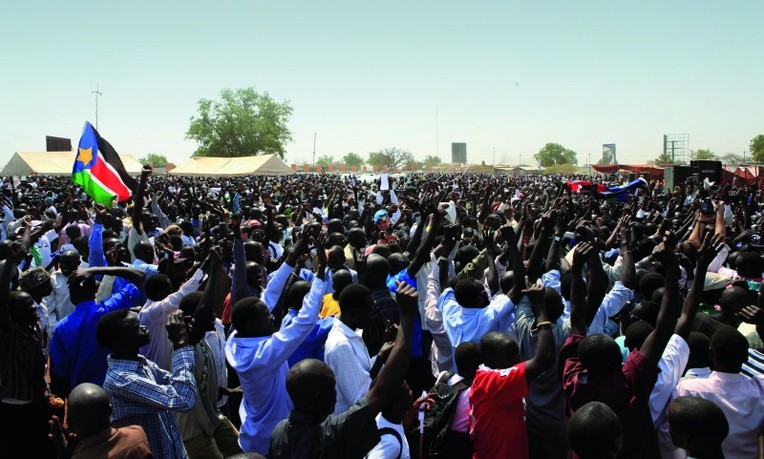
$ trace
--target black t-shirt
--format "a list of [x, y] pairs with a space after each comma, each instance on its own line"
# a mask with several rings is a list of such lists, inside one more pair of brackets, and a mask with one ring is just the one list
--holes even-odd
[[319, 424], [311, 417], [295, 410], [291, 411], [289, 417], [278, 424], [271, 435], [269, 453], [269, 459], [362, 458], [380, 441], [374, 414], [369, 407], [366, 398], [363, 398], [345, 412], [330, 416]]

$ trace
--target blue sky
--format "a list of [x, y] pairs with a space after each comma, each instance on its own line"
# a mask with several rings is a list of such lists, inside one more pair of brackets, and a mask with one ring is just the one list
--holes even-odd
[[45, 134], [71, 137], [76, 144], [85, 120], [95, 121], [93, 88], [100, 84], [100, 132], [121, 152], [141, 156], [153, 151], [180, 163], [196, 149], [184, 136], [198, 99], [215, 97], [221, 89], [253, 86], [293, 105], [294, 113], [289, 125], [295, 138], [287, 147], [287, 162], [312, 160], [313, 134], [317, 132], [317, 154], [365, 153], [390, 146], [408, 149], [419, 159], [436, 152], [436, 109], [438, 113], [438, 148], [443, 159], [450, 160], [450, 142], [467, 141], [469, 162], [491, 161], [494, 146], [497, 163], [525, 162], [547, 142], [557, 142], [579, 153], [579, 164], [598, 160], [603, 143], [616, 143], [620, 163], [642, 163], [660, 154], [663, 133], [689, 133], [691, 148], [709, 148], [718, 153], [743, 153], [753, 136], [764, 133], [764, 1], [729, 2], [691, 1], [465, 2], [296, 2], [179, 2], [27, 1], [5, 6], [0, 29], [0, 166], [16, 151], [43, 151]]

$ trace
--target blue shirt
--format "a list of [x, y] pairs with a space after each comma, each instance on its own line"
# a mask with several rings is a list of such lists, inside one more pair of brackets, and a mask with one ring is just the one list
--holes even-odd
[[51, 342], [51, 374], [69, 379], [70, 388], [74, 388], [78, 384], [86, 382], [103, 385], [107, 369], [107, 358], [109, 350], [99, 345], [96, 338], [96, 328], [99, 319], [109, 312], [134, 306], [140, 295], [139, 291], [133, 284], [127, 284], [124, 288], [100, 304], [93, 301], [87, 301], [76, 305], [74, 311], [59, 322], [54, 330]]
[[316, 278], [298, 314], [287, 327], [281, 329], [270, 336], [249, 337], [239, 338], [237, 330], [232, 333], [226, 343], [225, 352], [227, 361], [238, 374], [243, 392], [243, 398], [239, 411], [242, 423], [240, 432], [239, 443], [245, 452], [255, 452], [267, 455], [270, 435], [280, 421], [287, 418], [292, 407], [291, 400], [286, 390], [286, 378], [289, 368], [287, 361], [301, 343], [311, 332], [316, 323], [321, 306], [325, 286], [323, 281]]
[[[328, 334], [332, 327], [333, 317], [328, 317], [319, 320], [313, 328], [310, 333], [289, 358], [288, 361], [289, 367], [305, 359], [312, 358], [324, 361], [324, 347]], [[290, 308], [281, 323], [281, 329], [286, 328], [294, 319], [300, 311]]]

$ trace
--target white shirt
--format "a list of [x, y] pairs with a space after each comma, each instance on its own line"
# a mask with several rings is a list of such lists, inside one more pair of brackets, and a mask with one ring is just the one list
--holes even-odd
[[[226, 337], [224, 327], [220, 319], [215, 319], [214, 330], [206, 333], [204, 338], [211, 350], [213, 362], [216, 367], [218, 387], [228, 387], [225, 349]], [[218, 407], [222, 407], [227, 402], [228, 396], [221, 396], [218, 401]]]
[[663, 423], [665, 416], [665, 411], [671, 398], [672, 393], [682, 376], [690, 355], [690, 348], [686, 341], [678, 335], [674, 333], [669, 340], [658, 364], [660, 372], [657, 378], [656, 383], [649, 397], [649, 408], [653, 422], [656, 427]]
[[178, 309], [181, 301], [184, 297], [198, 290], [204, 274], [201, 270], [197, 269], [193, 276], [181, 286], [178, 291], [159, 301], [148, 300], [139, 312], [140, 323], [148, 329], [151, 335], [149, 344], [141, 349], [140, 353], [163, 369], [171, 372], [172, 343], [169, 339], [166, 328], [167, 318]]
[[325, 344], [325, 363], [333, 370], [336, 380], [337, 397], [334, 414], [340, 414], [347, 410], [368, 392], [371, 381], [370, 372], [372, 361], [360, 333], [347, 327], [339, 318], [335, 317]]
[[673, 394], [674, 398], [687, 395], [701, 397], [714, 403], [721, 408], [727, 419], [729, 426], [729, 434], [721, 445], [726, 459], [747, 459], [757, 457], [758, 447], [758, 436], [764, 425], [764, 376], [759, 376], [750, 379], [741, 374], [722, 373], [714, 371], [707, 379], [695, 379], [682, 381], [676, 388]]
[[380, 413], [376, 416], [376, 420], [378, 429], [389, 428], [395, 430], [400, 435], [400, 441], [393, 434], [385, 433], [380, 436], [380, 442], [364, 457], [367, 459], [395, 459], [399, 457], [402, 459], [410, 459], [410, 452], [408, 443], [401, 424], [394, 424], [390, 422]]

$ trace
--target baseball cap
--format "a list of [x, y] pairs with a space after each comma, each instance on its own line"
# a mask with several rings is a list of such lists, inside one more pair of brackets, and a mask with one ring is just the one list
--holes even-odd
[[19, 284], [22, 290], [28, 292], [50, 281], [51, 277], [49, 273], [42, 267], [35, 267], [21, 274], [19, 280]]

